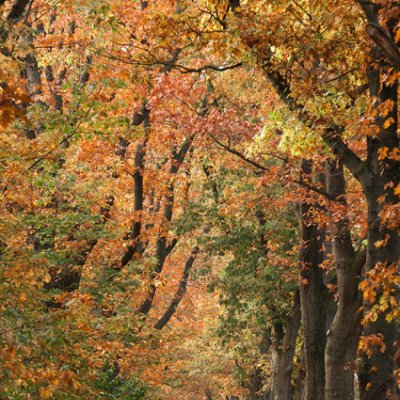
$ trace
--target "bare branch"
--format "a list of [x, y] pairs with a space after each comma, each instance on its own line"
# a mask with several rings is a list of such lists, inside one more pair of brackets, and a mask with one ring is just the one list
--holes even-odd
[[221, 147], [230, 153], [235, 155], [240, 158], [244, 161], [259, 169], [264, 171], [268, 171], [269, 169], [268, 168], [249, 158], [240, 152], [224, 144], [218, 140], [215, 136], [210, 133], [207, 134], [214, 140], [215, 144], [216, 143]]
[[298, 179], [300, 180], [295, 180], [294, 182], [299, 184], [304, 187], [313, 191], [319, 194], [332, 201], [340, 201], [334, 197], [336, 196], [331, 195], [331, 194], [322, 188], [312, 185], [308, 183], [302, 179]]
[[154, 327], [158, 330], [163, 329], [167, 324], [175, 312], [178, 306], [185, 294], [187, 290], [187, 285], [191, 269], [192, 269], [195, 260], [199, 251], [199, 247], [195, 247], [191, 252], [190, 256], [186, 262], [183, 274], [180, 281], [179, 286], [168, 308], [163, 315], [157, 322]]

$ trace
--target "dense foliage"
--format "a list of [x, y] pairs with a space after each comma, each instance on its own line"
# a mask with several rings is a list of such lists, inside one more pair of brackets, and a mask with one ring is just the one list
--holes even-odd
[[7, 400], [28, 399], [138, 399], [394, 400], [400, 395], [399, 274], [400, 244], [400, 140], [398, 132], [398, 82], [400, 67], [400, 2], [393, 0], [274, 0], [97, 0], [0, 0], [0, 398]]

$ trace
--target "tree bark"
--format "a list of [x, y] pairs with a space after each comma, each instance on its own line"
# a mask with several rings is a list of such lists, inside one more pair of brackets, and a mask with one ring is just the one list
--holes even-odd
[[[399, 140], [397, 134], [398, 123], [397, 114], [397, 83], [389, 87], [383, 84], [381, 90], [380, 73], [389, 71], [380, 65], [382, 61], [378, 57], [375, 61], [376, 69], [369, 72], [369, 86], [372, 99], [380, 99], [375, 103], [375, 107], [387, 100], [391, 100], [394, 105], [393, 110], [386, 115], [384, 119], [378, 115], [376, 121], [379, 131], [376, 136], [367, 138], [368, 145], [367, 149], [368, 157], [366, 161], [361, 160], [349, 147], [344, 141], [341, 136], [343, 129], [332, 122], [323, 132], [322, 137], [336, 156], [340, 158], [351, 173], [362, 185], [368, 204], [368, 238], [366, 272], [370, 271], [379, 263], [386, 265], [396, 264], [399, 260], [400, 242], [397, 229], [389, 229], [380, 218], [380, 213], [384, 205], [389, 206], [399, 202], [399, 197], [394, 195], [393, 188], [398, 185], [400, 177], [400, 162], [394, 159], [379, 160], [380, 149], [385, 150], [389, 153], [399, 148]], [[365, 335], [378, 334], [383, 336], [387, 347], [386, 352], [380, 352], [378, 348], [368, 360], [365, 356], [359, 374], [361, 400], [375, 400], [389, 395], [396, 396], [395, 380], [393, 374], [397, 365], [394, 359], [394, 351], [393, 344], [398, 338], [398, 325], [394, 322], [387, 322], [383, 313], [376, 321], [368, 324], [363, 331]], [[311, 115], [292, 96], [289, 84], [281, 74], [266, 60], [265, 65], [266, 75], [281, 99], [291, 111], [297, 112], [299, 120], [318, 125], [318, 120], [315, 115]], [[375, 243], [383, 240], [387, 245], [377, 249]], [[305, 395], [308, 400], [307, 388], [310, 383], [306, 373]], [[305, 362], [307, 371], [309, 363], [309, 356], [305, 349]], [[393, 118], [391, 125], [385, 128], [384, 123], [388, 118]], [[384, 204], [378, 200], [385, 198]], [[375, 55], [379, 57], [379, 52], [375, 51]], [[364, 309], [368, 311], [368, 303]], [[301, 296], [303, 304], [305, 299]], [[304, 347], [309, 347], [306, 342]], [[305, 341], [307, 336], [305, 331]]]
[[[361, 332], [360, 317], [358, 310], [361, 304], [358, 286], [361, 270], [365, 263], [365, 252], [361, 250], [358, 255], [354, 250], [350, 232], [349, 222], [345, 216], [334, 217], [331, 224], [332, 244], [335, 263], [338, 291], [338, 303], [335, 315], [327, 334], [327, 343], [325, 351], [325, 369], [326, 373], [325, 400], [354, 400], [354, 372], [352, 367], [355, 358], [358, 341]], [[342, 161], [329, 160], [326, 167], [327, 174], [327, 190], [336, 200], [345, 206], [345, 182]]]
[[16, 21], [21, 18], [24, 14], [26, 8], [30, 2], [30, 0], [16, 0], [13, 4], [11, 9], [8, 15], [7, 16], [7, 20], [12, 21]]
[[140, 112], [134, 114], [132, 125], [137, 126], [143, 123], [144, 135], [143, 140], [138, 142], [135, 150], [134, 163], [135, 169], [133, 174], [134, 186], [134, 221], [128, 238], [131, 242], [128, 247], [122, 258], [118, 269], [120, 269], [127, 265], [132, 259], [137, 251], [141, 251], [142, 244], [140, 240], [140, 236], [142, 227], [142, 218], [144, 198], [144, 179], [143, 175], [144, 171], [147, 143], [150, 136], [150, 114], [144, 102]]
[[299, 361], [299, 368], [298, 375], [296, 378], [296, 380], [293, 395], [293, 400], [304, 400], [304, 385], [305, 377], [304, 356], [304, 348], [303, 346], [301, 353]]
[[[380, 157], [382, 149], [390, 152], [400, 147], [397, 133], [398, 123], [398, 111], [397, 82], [391, 86], [381, 83], [381, 75], [387, 72], [387, 68], [377, 62], [368, 70], [368, 78], [371, 98], [378, 100], [374, 106], [377, 111], [380, 104], [389, 101], [394, 105], [386, 117], [382, 117], [378, 111], [375, 121], [378, 131], [377, 137], [368, 138], [368, 154], [367, 163], [372, 175], [370, 183], [365, 189], [368, 205], [368, 238], [366, 271], [370, 271], [378, 265], [385, 266], [396, 265], [400, 258], [400, 242], [397, 229], [390, 229], [381, 218], [383, 207], [397, 204], [399, 200], [392, 189], [399, 184], [400, 176], [400, 162], [394, 159]], [[381, 312], [375, 322], [369, 322], [364, 329], [364, 335], [382, 335], [387, 348], [383, 352], [375, 348], [370, 358], [364, 354], [359, 376], [361, 400], [370, 400], [396, 397], [397, 391], [393, 372], [397, 368], [394, 345], [399, 336], [398, 325], [395, 321], [389, 322], [385, 319], [387, 313]], [[393, 123], [388, 126], [383, 125], [388, 118], [393, 118]], [[375, 245], [382, 240], [385, 245], [381, 246]], [[370, 305], [365, 304], [365, 310], [369, 311]], [[377, 300], [383, 294], [378, 291]], [[385, 202], [379, 201], [384, 197]]]
[[157, 263], [151, 275], [151, 281], [145, 299], [139, 307], [137, 312], [142, 315], [142, 320], [144, 320], [146, 315], [148, 314], [152, 306], [157, 289], [155, 281], [158, 275], [162, 272], [166, 259], [174, 247], [173, 240], [169, 246], [168, 243], [168, 226], [172, 220], [173, 214], [175, 196], [174, 191], [174, 179], [184, 161], [194, 139], [194, 135], [192, 135], [186, 139], [179, 150], [173, 152], [170, 169], [171, 180], [167, 188], [167, 193], [165, 196], [165, 205], [163, 213], [163, 220], [161, 224], [160, 231], [156, 244], [156, 255]]
[[275, 361], [275, 371], [273, 371], [272, 380], [271, 400], [292, 400], [292, 387], [291, 382], [293, 367], [293, 361], [295, 350], [296, 340], [301, 318], [299, 292], [296, 292], [292, 312], [286, 324], [285, 332], [284, 333], [282, 324], [275, 324], [275, 340], [273, 345], [273, 349]]
[[181, 279], [179, 285], [178, 289], [173, 298], [168, 308], [163, 315], [157, 322], [154, 327], [159, 330], [163, 329], [168, 323], [171, 318], [177, 309], [178, 306], [185, 294], [187, 290], [187, 285], [191, 269], [192, 269], [195, 260], [199, 251], [198, 247], [195, 247], [192, 251], [190, 256], [186, 262], [183, 274]]
[[[327, 290], [323, 281], [323, 273], [320, 267], [323, 259], [323, 252], [324, 230], [317, 226], [310, 218], [309, 214], [312, 206], [304, 201], [300, 206], [299, 216], [300, 220], [301, 248], [300, 252], [299, 275], [300, 300], [301, 304], [301, 317], [304, 336], [304, 353], [306, 373], [305, 380], [305, 391], [304, 400], [323, 400], [324, 396], [324, 383], [325, 379], [324, 368], [324, 353], [326, 341], [325, 326], [325, 322], [327, 306]], [[301, 166], [303, 176], [311, 176], [312, 170], [312, 166], [311, 162], [307, 160], [303, 160]]]

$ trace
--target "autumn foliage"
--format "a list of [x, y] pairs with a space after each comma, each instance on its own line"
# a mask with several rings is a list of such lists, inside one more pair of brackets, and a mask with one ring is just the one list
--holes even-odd
[[400, 216], [400, 144], [398, 132], [398, 82], [400, 67], [400, 2], [392, 0], [363, 1], [263, 0], [86, 1], [0, 0], [0, 399], [32, 399], [144, 399], [395, 400], [400, 394], [399, 302]]

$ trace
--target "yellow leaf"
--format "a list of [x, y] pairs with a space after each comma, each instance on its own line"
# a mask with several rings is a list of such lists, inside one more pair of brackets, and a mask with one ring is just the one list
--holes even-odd
[[397, 29], [395, 37], [395, 41], [397, 44], [400, 39], [400, 29]]
[[386, 129], [388, 128], [395, 122], [393, 118], [391, 116], [390, 118], [386, 119], [383, 125], [383, 128]]
[[389, 149], [388, 147], [381, 147], [381, 149], [380, 147], [378, 151], [379, 155], [378, 153], [378, 158], [379, 160], [383, 160], [383, 159], [387, 158]]
[[53, 394], [51, 389], [48, 387], [41, 387], [39, 391], [40, 398], [43, 399], [49, 399], [52, 395]]
[[54, 386], [58, 386], [60, 382], [57, 376], [55, 376], [49, 379], [49, 383]]

